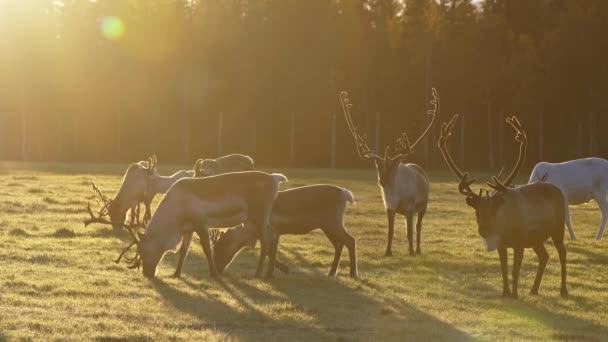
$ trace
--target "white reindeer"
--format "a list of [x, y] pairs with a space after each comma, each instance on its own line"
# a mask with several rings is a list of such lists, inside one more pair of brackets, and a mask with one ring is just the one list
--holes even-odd
[[[426, 212], [429, 194], [429, 181], [427, 175], [421, 167], [413, 163], [403, 164], [414, 151], [415, 147], [427, 136], [436, 120], [439, 104], [439, 99], [436, 91], [433, 87], [432, 92], [433, 99], [430, 101], [434, 108], [427, 113], [432, 117], [430, 122], [420, 137], [412, 145], [405, 131], [397, 141], [396, 151], [398, 155], [390, 158], [388, 145], [383, 158], [376, 154], [368, 147], [365, 135], [361, 135], [353, 123], [349, 111], [351, 105], [345, 91], [340, 94], [343, 109], [348, 127], [355, 140], [358, 155], [362, 158], [375, 161], [379, 185], [381, 189], [388, 220], [388, 241], [385, 256], [392, 256], [392, 243], [394, 232], [394, 226], [395, 214], [398, 213], [406, 217], [407, 227], [407, 234], [410, 255], [421, 254], [420, 243], [421, 238], [422, 220]], [[413, 246], [413, 215], [417, 213], [416, 231], [417, 235], [415, 253]]]
[[578, 205], [587, 203], [593, 199], [597, 202], [601, 212], [602, 220], [596, 236], [596, 240], [601, 240], [608, 220], [608, 201], [605, 199], [608, 191], [608, 161], [600, 158], [586, 158], [559, 163], [555, 163], [541, 162], [536, 165], [533, 170], [528, 183], [542, 181], [544, 175], [546, 181], [556, 185], [563, 193], [565, 198], [566, 216], [566, 224], [568, 228], [571, 240], [577, 240], [572, 226], [569, 209], [569, 205]]

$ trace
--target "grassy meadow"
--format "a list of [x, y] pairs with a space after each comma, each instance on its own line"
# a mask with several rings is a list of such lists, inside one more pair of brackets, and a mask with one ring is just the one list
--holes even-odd
[[[320, 231], [302, 236], [283, 236], [278, 257], [290, 266], [291, 275], [278, 273], [272, 282], [253, 279], [258, 250], [245, 250], [218, 280], [209, 277], [205, 258], [199, 243], [193, 242], [181, 279], [171, 279], [178, 255], [168, 254], [162, 261], [157, 279], [147, 280], [141, 273], [112, 262], [129, 242], [128, 234], [116, 236], [109, 227], [97, 225], [83, 226], [86, 204], [93, 199], [89, 183], [94, 180], [107, 195], [114, 196], [127, 165], [90, 165], [0, 163], [0, 340], [97, 340], [101, 341], [230, 340], [252, 341], [263, 340], [378, 340], [604, 340], [608, 338], [608, 241], [594, 241], [601, 215], [595, 203], [572, 208], [572, 216], [579, 241], [567, 241], [569, 299], [559, 297], [559, 263], [555, 249], [547, 242], [550, 258], [539, 296], [528, 296], [536, 271], [537, 259], [532, 250], [526, 250], [520, 280], [520, 300], [501, 299], [502, 286], [497, 252], [486, 252], [478, 235], [473, 212], [458, 193], [454, 179], [445, 173], [431, 173], [431, 198], [422, 233], [422, 256], [409, 257], [404, 219], [398, 217], [392, 258], [383, 258], [386, 242], [386, 219], [373, 170], [337, 170], [281, 169], [291, 180], [283, 188], [316, 183], [332, 183], [354, 191], [357, 203], [346, 210], [346, 227], [356, 239], [360, 280], [348, 278], [348, 254], [345, 247], [337, 279], [326, 278], [333, 256], [333, 247]], [[160, 164], [160, 171], [166, 175], [180, 167]]]

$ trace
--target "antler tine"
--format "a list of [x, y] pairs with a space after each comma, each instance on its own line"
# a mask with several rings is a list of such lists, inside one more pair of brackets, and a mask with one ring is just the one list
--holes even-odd
[[465, 173], [461, 179], [459, 183], [458, 189], [460, 193], [468, 197], [475, 198], [480, 196], [475, 193], [470, 187], [476, 180], [475, 178], [471, 179], [469, 179], [468, 173]]
[[112, 224], [112, 222], [107, 220], [102, 217], [104, 216], [100, 211], [100, 213], [97, 217], [94, 215], [89, 202], [87, 205], [87, 210], [91, 218], [84, 220], [84, 223], [85, 227], [93, 223]]
[[[122, 259], [124, 255], [128, 250], [132, 248], [132, 246], [136, 245], [136, 242], [132, 242], [131, 244], [122, 251], [117, 259], [113, 261], [117, 264], [119, 264], [121, 259]], [[125, 260], [129, 261], [130, 260], [134, 260], [131, 258], [125, 258]]]
[[348, 98], [348, 94], [345, 90], [340, 93], [340, 98], [345, 118], [346, 123], [350, 133], [354, 137], [358, 155], [362, 158], [372, 160], [376, 160], [381, 161], [385, 159], [377, 155], [374, 151], [370, 149], [366, 141], [367, 135], [361, 135], [358, 131], [352, 120], [349, 109], [353, 106]]
[[[496, 180], [494, 185], [503, 186], [505, 188], [510, 186], [518, 174], [522, 167], [526, 156], [527, 140], [527, 136], [520, 122], [515, 115], [510, 118], [507, 118], [506, 121], [516, 131], [515, 140], [520, 143], [519, 155], [516, 164], [506, 180], [503, 182], [496, 183], [498, 181], [498, 177], [492, 177], [497, 179]], [[494, 186], [491, 187], [495, 188]]]

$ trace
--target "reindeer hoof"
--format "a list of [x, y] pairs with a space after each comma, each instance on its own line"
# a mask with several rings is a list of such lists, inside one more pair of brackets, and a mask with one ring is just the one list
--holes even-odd
[[388, 250], [387, 250], [384, 256], [387, 257], [391, 257], [393, 256], [392, 251]]
[[350, 274], [350, 277], [354, 279], [359, 279], [359, 277], [358, 273], [354, 273], [356, 274]]
[[178, 279], [181, 278], [181, 273], [174, 273], [172, 276], [172, 278]]
[[413, 251], [415, 250], [410, 250], [409, 253], [410, 256], [415, 257], [416, 255], [417, 254]]
[[560, 293], [563, 298], [567, 298], [568, 296], [568, 290], [566, 288], [562, 288], [560, 292]]
[[538, 295], [538, 290], [534, 290], [534, 289], [530, 291], [530, 295], [534, 296]]
[[517, 292], [513, 292], [511, 295], [511, 298], [514, 299], [518, 299], [519, 297]]
[[508, 290], [503, 290], [502, 297], [505, 298], [510, 298], [511, 296], [511, 292]]
[[421, 255], [422, 254], [420, 249], [417, 249], [416, 252], [417, 255]]

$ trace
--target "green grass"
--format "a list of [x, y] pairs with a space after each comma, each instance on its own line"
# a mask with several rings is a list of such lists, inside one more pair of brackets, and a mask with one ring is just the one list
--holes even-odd
[[[399, 218], [392, 258], [383, 258], [386, 241], [386, 220], [373, 170], [281, 170], [291, 179], [284, 187], [324, 182], [347, 187], [355, 193], [357, 204], [347, 208], [346, 227], [357, 240], [360, 280], [348, 278], [348, 252], [344, 251], [338, 279], [326, 278], [333, 255], [333, 248], [322, 233], [316, 232], [303, 236], [282, 237], [279, 257], [290, 266], [292, 273], [268, 282], [253, 279], [258, 250], [244, 250], [220, 279], [213, 280], [208, 277], [207, 263], [198, 244], [193, 244], [181, 279], [171, 279], [177, 258], [168, 254], [162, 262], [156, 280], [147, 280], [140, 273], [112, 263], [128, 242], [128, 235], [115, 236], [109, 227], [97, 226], [83, 227], [86, 203], [92, 199], [89, 181], [94, 180], [109, 195], [113, 195], [119, 186], [125, 165], [88, 165], [0, 163], [0, 340], [246, 340], [470, 340], [602, 340], [608, 337], [608, 241], [598, 242], [593, 240], [601, 217], [594, 203], [573, 208], [572, 214], [579, 241], [567, 241], [570, 299], [559, 297], [559, 263], [555, 249], [547, 242], [550, 258], [539, 297], [528, 296], [538, 261], [531, 249], [525, 252], [520, 283], [520, 301], [503, 299], [497, 254], [485, 252], [476, 228], [473, 211], [465, 205], [452, 178], [444, 173], [431, 173], [431, 199], [423, 230], [422, 257], [408, 257], [404, 220]], [[168, 173], [178, 168], [161, 166], [161, 172]]]

